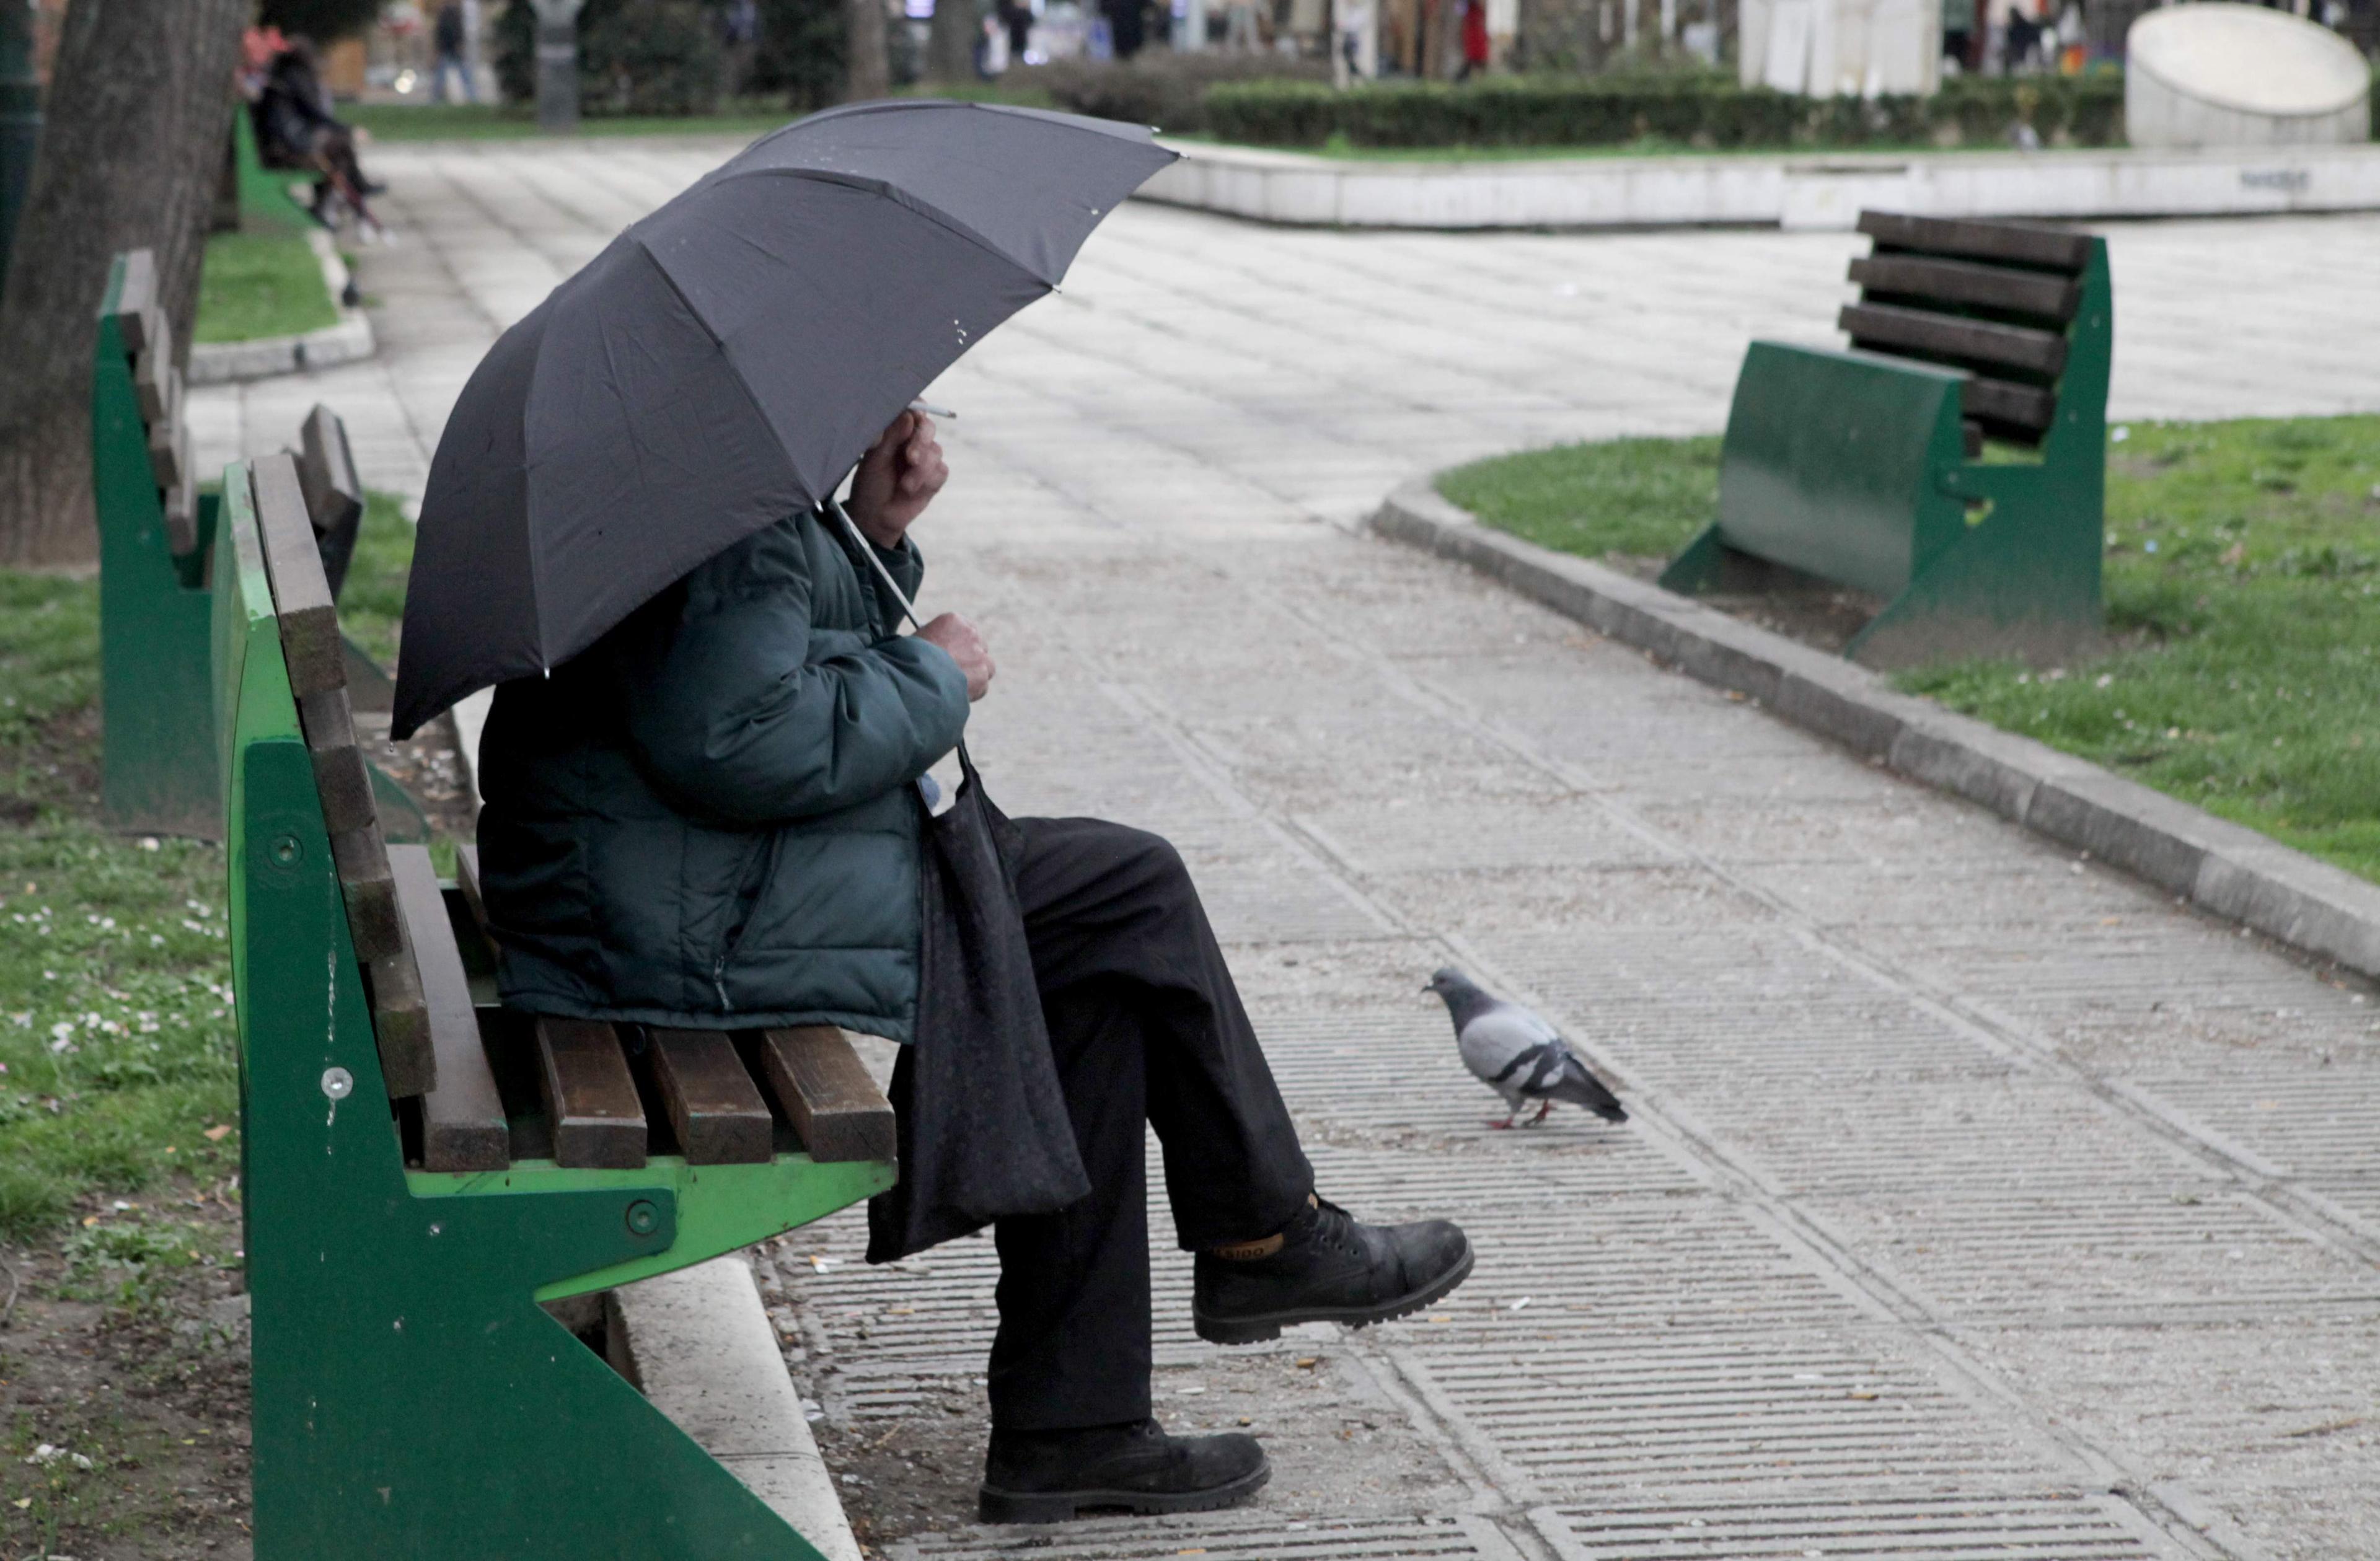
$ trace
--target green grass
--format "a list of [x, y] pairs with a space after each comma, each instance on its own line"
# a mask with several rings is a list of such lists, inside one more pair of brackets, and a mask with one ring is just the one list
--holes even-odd
[[194, 842], [110, 835], [85, 817], [98, 760], [96, 582], [0, 572], [0, 1240], [18, 1240], [55, 1224], [94, 1194], [134, 1195], [176, 1170], [207, 1182], [237, 1171], [237, 1131], [206, 1138], [206, 1129], [237, 1125], [237, 1101], [220, 849]]
[[290, 172], [244, 168], [240, 187], [241, 231], [212, 235], [208, 238], [193, 331], [196, 343], [224, 343], [304, 333], [337, 323], [337, 312], [306, 235], [312, 219], [289, 199], [288, 189], [300, 176]]
[[[521, 139], [540, 136], [533, 104], [346, 104], [341, 116], [382, 142]], [[757, 136], [798, 117], [783, 106], [743, 105], [714, 115], [677, 116], [592, 116], [581, 118], [577, 135], [589, 138], [668, 135]]]
[[[2380, 417], [2133, 425], [2110, 431], [2106, 575], [2110, 652], [2087, 663], [2039, 672], [2008, 661], [1966, 661], [1900, 673], [1900, 685], [2114, 769], [2368, 877], [2380, 881]], [[1716, 509], [1718, 441], [1698, 439], [1572, 446], [1497, 458], [1443, 475], [1439, 490], [1486, 522], [1547, 546], [1590, 557], [1659, 558], [1681, 549]]]
[[[541, 135], [532, 103], [514, 104], [411, 103], [345, 104], [341, 116], [382, 142], [524, 139]], [[574, 134], [587, 138], [645, 136], [730, 136], [750, 139], [803, 116], [777, 98], [738, 98], [710, 115], [669, 116], [584, 116]], [[993, 82], [901, 89], [895, 96], [933, 96], [1048, 108], [1056, 106], [1046, 91], [1027, 89], [1005, 90]]]
[[414, 528], [404, 517], [398, 498], [386, 492], [368, 491], [365, 514], [337, 605], [341, 628], [384, 668], [394, 668], [415, 535]]
[[316, 257], [301, 233], [293, 229], [260, 226], [256, 230], [215, 235], [208, 239], [193, 337], [199, 343], [224, 343], [304, 333], [334, 325], [338, 318]]

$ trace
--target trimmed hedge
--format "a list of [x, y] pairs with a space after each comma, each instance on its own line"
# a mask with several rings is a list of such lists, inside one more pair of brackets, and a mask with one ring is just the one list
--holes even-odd
[[1151, 47], [1123, 62], [1105, 62], [1074, 59], [1012, 68], [999, 79], [1003, 93], [1042, 93], [1058, 107], [1087, 115], [1155, 127], [1172, 134], [1208, 131], [1207, 94], [1222, 84], [1321, 85], [1328, 91], [1329, 68], [1327, 63], [1289, 60], [1274, 54], [1241, 54], [1214, 51], [1181, 54]]
[[1410, 82], [1369, 84], [1341, 91], [1315, 83], [1266, 81], [1219, 84], [1206, 93], [1207, 127], [1221, 140], [1257, 145], [1321, 146], [1337, 139], [1362, 147], [1604, 146], [1650, 140], [1699, 148], [1765, 148], [2008, 144], [2019, 124], [2030, 124], [2045, 145], [2113, 145], [2122, 140], [2123, 85], [2120, 76], [1952, 79], [1934, 96], [1813, 99], [1737, 86], [1730, 78], [1701, 75], [1644, 77], [1512, 77], [1465, 84]]

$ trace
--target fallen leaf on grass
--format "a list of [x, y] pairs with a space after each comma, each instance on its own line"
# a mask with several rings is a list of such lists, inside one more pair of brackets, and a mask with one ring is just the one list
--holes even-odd
[[203, 1136], [212, 1142], [219, 1142], [232, 1131], [228, 1123], [212, 1127], [204, 1131]]

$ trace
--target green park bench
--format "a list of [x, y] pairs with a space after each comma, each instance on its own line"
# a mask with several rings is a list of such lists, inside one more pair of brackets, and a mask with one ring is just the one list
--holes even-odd
[[295, 457], [284, 453], [228, 468], [212, 545], [212, 674], [225, 776], [230, 930], [243, 1089], [245, 1252], [251, 1305], [255, 1555], [262, 1561], [419, 1561], [431, 1557], [650, 1561], [814, 1557], [817, 1551], [540, 1304], [580, 1296], [720, 1256], [853, 1204], [895, 1180], [893, 1116], [844, 1034], [829, 1029], [728, 1033], [654, 1031], [504, 1011], [468, 849], [443, 884], [425, 848], [385, 844], [354, 730], [344, 647]]
[[[99, 312], [95, 346], [91, 431], [93, 490], [100, 539], [103, 744], [102, 797], [104, 815], [117, 828], [212, 838], [221, 827], [223, 806], [208, 658], [212, 613], [209, 569], [218, 499], [197, 486], [182, 405], [183, 376], [172, 361], [172, 330], [158, 297], [152, 253], [140, 248], [115, 257]], [[301, 463], [313, 526], [335, 590], [354, 549], [364, 504], [343, 423], [327, 407], [316, 405], [300, 429]], [[363, 652], [349, 647], [350, 674], [368, 708], [387, 710], [393, 685]], [[409, 803], [402, 834], [426, 839], [426, 829]]]
[[1783, 579], [1774, 566], [1865, 591], [1884, 604], [1846, 648], [1856, 659], [1888, 666], [1972, 653], [2058, 659], [2096, 637], [2101, 626], [2106, 400], [2111, 359], [2112, 302], [2105, 240], [2081, 233], [2004, 222], [1952, 221], [1868, 212], [1857, 224], [1875, 243], [1849, 270], [1862, 295], [1838, 317], [1852, 350], [1834, 351], [1756, 340], [1749, 348], [1736, 386], [1721, 454], [1718, 518], [1666, 568], [1660, 584], [1687, 594], [1769, 587]]

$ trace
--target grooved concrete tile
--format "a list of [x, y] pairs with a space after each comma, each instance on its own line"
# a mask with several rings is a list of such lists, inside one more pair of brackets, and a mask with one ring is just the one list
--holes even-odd
[[1784, 1335], [1603, 1335], [1591, 1360], [1568, 1352], [1433, 1349], [1414, 1350], [1401, 1362], [1407, 1373], [1434, 1389], [1496, 1453], [1557, 1501], [1600, 1492], [1658, 1491], [1710, 1500], [1740, 1485], [1923, 1482], [1971, 1491], [2034, 1484], [2052, 1475], [2041, 1448], [2028, 1440], [1987, 1430], [1968, 1396], [1946, 1387], [1939, 1371], [1875, 1333], [1821, 1326]]
[[1475, 1557], [1482, 1561], [1520, 1561], [1511, 1543], [1483, 1518], [1390, 1518], [1370, 1521], [1286, 1521], [1232, 1515], [1209, 1515], [1164, 1519], [1079, 1523], [1056, 1530], [974, 1529], [955, 1533], [917, 1536], [893, 1548], [892, 1555], [924, 1561], [964, 1561], [1026, 1554], [1049, 1561], [1134, 1561], [1152, 1555], [1204, 1555], [1223, 1561], [1400, 1561], [1405, 1557]]
[[1359, 875], [1367, 877], [1414, 869], [1471, 868], [1492, 869], [1556, 865], [1585, 866], [1663, 865], [1676, 864], [1673, 854], [1613, 823], [1593, 801], [1578, 796], [1518, 797], [1450, 803], [1423, 795], [1388, 805], [1301, 813], [1295, 821]]
[[2292, 1175], [2323, 1180], [2380, 1176], [2380, 1066], [2369, 1061], [2325, 1066], [2264, 1066], [2242, 1059], [2223, 1071], [2205, 1071], [2187, 1077], [2146, 1077], [2131, 1083], [2229, 1142], [2240, 1144]]
[[1828, 1089], [1823, 1104], [1720, 1086], [1692, 1094], [1694, 1116], [1791, 1188], [1832, 1192], [1925, 1186], [1971, 1187], [1988, 1182], [2010, 1191], [2042, 1185], [2085, 1189], [2119, 1182], [2216, 1180], [2216, 1174], [2115, 1108], [2062, 1081], [2005, 1075], [1952, 1080], [1846, 1081]]
[[1896, 1561], [1985, 1561], [1991, 1557], [2021, 1555], [2034, 1561], [2136, 1561], [2175, 1553], [2143, 1534], [2102, 1499], [2052, 1487], [2036, 1494], [1979, 1496], [1890, 1488], [1828, 1495], [1787, 1494], [1751, 1499], [1563, 1506], [1556, 1520], [1579, 1556], [1596, 1561], [1769, 1561], [1813, 1556], [1890, 1556]]
[[1872, 1263], [1903, 1277], [1904, 1285], [1942, 1318], [2020, 1313], [2052, 1318], [2159, 1317], [2185, 1320], [2194, 1315], [2327, 1302], [2380, 1308], [2380, 1269], [2338, 1252], [2243, 1193], [2180, 1178], [2159, 1184], [2111, 1184], [2095, 1188], [1949, 1189], [1808, 1199], [1805, 1205]]
[[1366, 884], [1374, 898], [1410, 918], [1429, 920], [1458, 937], [1487, 938], [1539, 933], [1548, 926], [1576, 927], [1587, 938], [1605, 926], [1707, 928], [1773, 920], [1775, 912], [1697, 866], [1624, 866], [1523, 865], [1499, 868], [1441, 868], [1374, 875]]

